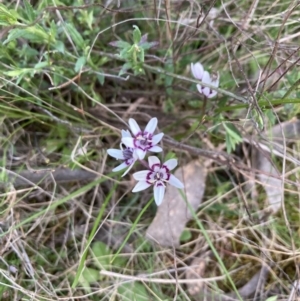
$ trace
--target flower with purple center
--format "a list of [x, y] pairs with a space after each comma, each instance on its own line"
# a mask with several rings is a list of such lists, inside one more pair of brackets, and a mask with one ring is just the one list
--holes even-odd
[[147, 152], [147, 151], [156, 152], [161, 152], [162, 148], [157, 145], [161, 140], [164, 134], [160, 133], [155, 135], [153, 135], [157, 125], [157, 118], [152, 118], [148, 123], [144, 131], [142, 131], [137, 123], [134, 119], [130, 118], [129, 121], [130, 128], [133, 135], [133, 137], [122, 137], [122, 141], [128, 148], [132, 148], [136, 150], [137, 155], [140, 160], [143, 160]]
[[[107, 152], [109, 155], [119, 160], [122, 160], [123, 162], [112, 170], [114, 172], [119, 171], [127, 167], [129, 167], [128, 168], [122, 176], [126, 175], [133, 166], [134, 164], [138, 159], [138, 157], [134, 148], [132, 148], [125, 146], [125, 148], [123, 148], [121, 143], [120, 149], [108, 149]], [[127, 131], [123, 130], [122, 131], [122, 138], [128, 137], [132, 137], [128, 130]]]
[[145, 170], [134, 173], [133, 176], [135, 179], [139, 181], [135, 186], [131, 192], [137, 192], [146, 189], [152, 185], [154, 185], [154, 198], [158, 207], [161, 204], [165, 193], [166, 183], [169, 183], [174, 186], [182, 190], [184, 187], [183, 183], [173, 175], [169, 172], [177, 166], [177, 159], [171, 159], [162, 164], [159, 159], [155, 156], [149, 156], [148, 159], [149, 166], [149, 170]]
[[[214, 78], [212, 78], [208, 72], [204, 70], [203, 65], [199, 62], [195, 64], [191, 63], [191, 70], [194, 77], [202, 82], [210, 85], [217, 88], [219, 85], [219, 74]], [[197, 84], [197, 88], [199, 92], [199, 93], [204, 94], [207, 98], [211, 98], [217, 95], [217, 91], [215, 90], [210, 89], [212, 88], [202, 86], [201, 84]]]

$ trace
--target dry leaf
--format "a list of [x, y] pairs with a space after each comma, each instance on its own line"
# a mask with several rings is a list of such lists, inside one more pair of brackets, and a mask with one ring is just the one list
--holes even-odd
[[278, 178], [280, 178], [280, 174], [271, 161], [266, 156], [262, 151], [258, 151], [258, 169], [264, 172], [259, 174], [259, 178], [265, 190], [268, 197], [268, 201], [272, 211], [275, 213], [281, 208], [282, 199], [283, 191], [282, 180]]
[[[190, 265], [188, 270], [186, 272], [186, 279], [199, 279], [203, 278], [205, 272], [206, 264], [207, 266], [207, 261], [209, 258], [207, 255], [211, 253], [207, 251], [206, 257], [205, 254], [204, 254], [199, 257], [194, 258], [194, 259]], [[190, 295], [194, 295], [199, 294], [201, 290], [202, 291], [205, 284], [204, 282], [201, 282], [197, 283], [187, 283], [188, 291]]]
[[[281, 208], [283, 192], [284, 186], [283, 188], [280, 172], [276, 168], [274, 164], [271, 160], [270, 155], [267, 155], [263, 150], [257, 149], [257, 160], [256, 165], [258, 169], [264, 172], [264, 173], [259, 174], [259, 178], [263, 185], [268, 197], [268, 201], [272, 210], [275, 214]], [[284, 152], [283, 144], [284, 138], [286, 141], [284, 142], [288, 143], [290, 139], [291, 140], [299, 139], [300, 135], [300, 120], [293, 119], [290, 121], [284, 122], [280, 124], [275, 125], [270, 132], [269, 136], [273, 141], [269, 142], [270, 153], [272, 149], [276, 151], [275, 154], [281, 153], [281, 157], [284, 157], [288, 160], [298, 165], [298, 161], [292, 156]]]
[[[164, 199], [161, 205], [159, 206], [155, 217], [147, 231], [147, 237], [156, 242], [162, 246], [178, 246], [180, 242], [180, 236], [186, 224], [192, 217], [185, 201], [178, 190], [172, 186], [168, 186]], [[205, 188], [206, 174], [206, 168], [202, 165], [198, 159], [180, 168], [175, 172], [175, 176], [183, 182], [185, 186], [185, 193], [188, 201], [193, 209], [196, 210], [199, 206], [202, 200]]]

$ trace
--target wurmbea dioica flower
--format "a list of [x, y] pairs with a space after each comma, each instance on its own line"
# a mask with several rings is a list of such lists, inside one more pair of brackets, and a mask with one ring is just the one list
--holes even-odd
[[[218, 73], [217, 77], [213, 79], [207, 71], [205, 71], [201, 63], [200, 64], [199, 62], [195, 64], [191, 63], [191, 70], [194, 77], [204, 83], [206, 83], [213, 86], [217, 88], [219, 85], [219, 75]], [[208, 98], [212, 98], [212, 97], [216, 96], [217, 92], [208, 87], [201, 86], [201, 84], [197, 84], [197, 88], [200, 93], [205, 95]]]
[[[126, 147], [128, 146], [122, 147], [122, 142], [120, 146], [121, 149], [108, 149], [107, 152], [109, 155], [119, 160], [123, 161], [119, 166], [115, 167], [112, 171], [116, 172], [125, 168], [128, 167], [128, 168], [122, 176], [126, 175], [133, 166], [134, 164], [138, 159], [138, 157], [134, 148]], [[129, 131], [122, 130], [122, 138], [131, 137], [131, 135]]]
[[[136, 161], [139, 161], [146, 166], [148, 164], [143, 160], [147, 152], [147, 151], [156, 152], [161, 152], [162, 148], [157, 145], [161, 140], [164, 134], [161, 133], [154, 135], [157, 124], [157, 118], [152, 118], [148, 123], [144, 131], [142, 131], [134, 119], [130, 118], [129, 121], [130, 128], [133, 135], [127, 130], [122, 130], [122, 141], [119, 149], [108, 149], [107, 151], [110, 156], [123, 161], [120, 165], [114, 168], [113, 171], [118, 171], [127, 168], [123, 176], [130, 170]], [[137, 192], [145, 189], [154, 184], [154, 198], [157, 205], [159, 206], [163, 199], [165, 192], [166, 184], [169, 183], [174, 186], [181, 189], [184, 187], [180, 180], [179, 180], [169, 172], [177, 166], [177, 159], [171, 159], [162, 164], [161, 164], [159, 159], [155, 156], [148, 157], [149, 169], [132, 174], [134, 178], [139, 181], [132, 191]]]
[[137, 123], [134, 119], [130, 118], [129, 121], [130, 128], [133, 135], [133, 137], [122, 137], [122, 141], [127, 147], [135, 149], [137, 155], [140, 160], [143, 160], [147, 152], [147, 151], [156, 152], [161, 152], [162, 148], [156, 145], [161, 141], [164, 134], [160, 133], [155, 135], [153, 135], [157, 125], [157, 118], [152, 118], [148, 123], [144, 131], [142, 131]]
[[148, 159], [149, 166], [149, 170], [145, 170], [134, 173], [133, 176], [135, 179], [139, 181], [133, 189], [132, 192], [137, 192], [146, 189], [152, 185], [154, 185], [154, 198], [158, 207], [161, 204], [164, 197], [166, 185], [168, 183], [180, 189], [182, 189], [184, 186], [181, 181], [169, 172], [177, 166], [177, 159], [171, 159], [162, 164], [159, 159], [155, 156], [149, 156]]

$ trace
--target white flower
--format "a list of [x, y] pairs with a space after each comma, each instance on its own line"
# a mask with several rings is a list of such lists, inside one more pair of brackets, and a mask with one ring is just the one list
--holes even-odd
[[133, 189], [132, 192], [137, 192], [145, 189], [154, 184], [154, 198], [158, 207], [161, 204], [164, 197], [165, 189], [165, 184], [168, 183], [180, 189], [182, 189], [184, 186], [181, 181], [169, 172], [177, 166], [177, 159], [171, 159], [167, 161], [161, 165], [160, 160], [155, 156], [149, 156], [148, 160], [149, 166], [149, 170], [145, 170], [134, 173], [133, 176], [135, 179], [139, 181]]
[[[201, 63], [200, 64], [199, 62], [195, 64], [191, 63], [191, 70], [194, 77], [204, 83], [208, 84], [217, 88], [219, 85], [219, 75], [218, 73], [216, 78], [212, 79], [210, 75], [207, 71], [205, 71]], [[205, 95], [207, 98], [211, 98], [215, 96], [216, 96], [217, 92], [208, 87], [201, 86], [201, 84], [197, 84], [197, 88], [200, 93]]]
[[[136, 153], [135, 149], [128, 147], [122, 148], [122, 144], [120, 147], [122, 149], [108, 149], [107, 152], [109, 155], [119, 160], [125, 161], [111, 171], [115, 172], [121, 170], [127, 167], [129, 167], [128, 168], [122, 176], [126, 175], [133, 166], [136, 161], [137, 161], [138, 157]], [[127, 137], [131, 137], [131, 135], [128, 131], [122, 130], [122, 136], [123, 138]]]
[[140, 160], [143, 160], [147, 152], [147, 151], [156, 152], [161, 152], [162, 148], [156, 145], [161, 141], [164, 134], [162, 133], [155, 135], [153, 135], [157, 125], [157, 118], [152, 118], [148, 123], [144, 131], [142, 131], [137, 123], [134, 119], [130, 118], [129, 121], [130, 128], [133, 134], [133, 137], [122, 137], [122, 141], [128, 148], [132, 148], [136, 150], [137, 155]]

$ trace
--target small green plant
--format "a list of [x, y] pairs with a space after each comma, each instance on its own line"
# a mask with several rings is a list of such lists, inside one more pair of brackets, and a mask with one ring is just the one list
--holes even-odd
[[120, 48], [119, 57], [126, 62], [125, 63], [119, 73], [119, 76], [123, 75], [127, 70], [132, 69], [135, 75], [144, 74], [143, 63], [144, 63], [145, 51], [157, 45], [157, 42], [148, 42], [148, 33], [142, 36], [139, 28], [135, 25], [133, 25], [134, 29], [132, 34], [133, 36], [133, 45], [127, 42], [122, 40], [110, 42], [109, 44], [114, 47]]

